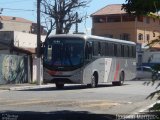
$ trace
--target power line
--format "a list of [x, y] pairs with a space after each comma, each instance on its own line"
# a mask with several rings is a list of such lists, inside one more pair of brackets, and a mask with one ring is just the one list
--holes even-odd
[[4, 9], [9, 10], [20, 11], [24, 11], [35, 12], [35, 10], [27, 9], [20, 9], [8, 8], [0, 8], [1, 9], [6, 10]]

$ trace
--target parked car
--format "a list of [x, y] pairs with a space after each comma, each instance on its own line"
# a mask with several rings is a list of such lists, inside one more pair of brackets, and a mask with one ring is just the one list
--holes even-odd
[[153, 73], [152, 78], [154, 80], [160, 80], [160, 71], [157, 71]]
[[155, 74], [155, 72], [151, 67], [147, 66], [139, 66], [141, 67], [137, 67], [137, 71], [136, 76], [137, 79], [152, 79], [152, 78]]

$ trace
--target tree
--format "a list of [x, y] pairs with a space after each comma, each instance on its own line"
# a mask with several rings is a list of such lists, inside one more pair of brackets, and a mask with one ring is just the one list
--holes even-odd
[[[158, 14], [158, 11], [160, 11], [160, 0], [126, 0], [126, 3], [122, 5], [122, 9], [124, 9], [127, 13], [132, 14], [137, 16], [142, 15], [146, 15], [154, 17], [160, 18], [160, 16]], [[149, 43], [148, 42], [147, 46], [152, 47], [156, 44], [160, 43], [160, 35], [159, 37], [153, 40]], [[153, 13], [157, 13], [157, 14], [151, 14]]]
[[51, 33], [53, 29], [56, 29], [56, 34], [68, 33], [73, 24], [78, 23], [76, 22], [81, 22], [83, 17], [77, 17], [77, 13], [78, 9], [85, 7], [86, 7], [89, 2], [89, 0], [42, 0], [41, 5], [42, 3], [42, 12], [46, 18], [47, 23], [50, 23], [47, 28], [48, 28], [48, 31], [47, 36]]
[[[156, 17], [160, 18], [158, 15], [159, 10], [160, 12], [160, 0], [126, 0], [126, 4], [124, 4], [122, 5], [122, 9], [124, 9], [127, 13], [132, 14], [137, 16], [142, 15], [149, 15], [147, 16], [153, 15], [150, 13], [157, 13], [158, 14], [154, 16], [152, 17]], [[160, 35], [159, 37], [153, 40], [149, 43], [146, 45], [151, 47], [154, 46], [156, 44], [160, 43]], [[150, 94], [147, 98], [152, 98], [157, 95], [159, 96], [156, 98], [160, 100], [160, 90], [158, 90]], [[155, 104], [152, 108], [149, 109], [152, 110], [160, 110], [160, 103]], [[160, 66], [155, 64], [154, 69], [158, 71], [160, 70]], [[153, 85], [155, 81], [154, 80], [151, 82], [150, 81], [148, 82], [143, 83], [149, 85], [150, 83]], [[156, 88], [160, 87], [160, 83], [159, 83]]]
[[126, 0], [126, 3], [122, 5], [122, 9], [124, 9], [127, 13], [131, 14], [140, 15], [146, 15], [152, 12], [153, 13], [155, 13], [159, 11], [160, 9], [160, 0]]
[[157, 44], [160, 44], [160, 36], [158, 36], [158, 37], [147, 44], [146, 46], [152, 47]]

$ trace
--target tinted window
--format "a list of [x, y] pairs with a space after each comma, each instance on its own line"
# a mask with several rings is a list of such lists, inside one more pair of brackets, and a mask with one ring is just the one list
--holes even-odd
[[114, 56], [117, 56], [117, 44], [114, 44]]
[[129, 57], [129, 48], [126, 44], [124, 47], [124, 55], [125, 57]]
[[118, 52], [118, 57], [121, 57], [121, 45], [119, 43], [117, 46], [117, 51], [118, 49], [117, 54]]
[[114, 44], [110, 43], [108, 44], [109, 46], [109, 56], [114, 56]]
[[121, 45], [121, 57], [124, 57], [124, 45]]
[[129, 57], [133, 57], [132, 52], [132, 46], [129, 46]]
[[151, 72], [153, 71], [149, 68], [143, 68], [143, 71], [150, 72]]
[[93, 47], [94, 51], [93, 49], [93, 55], [96, 55], [97, 56], [99, 51], [98, 50], [98, 42], [94, 41], [93, 43]]
[[106, 45], [105, 47], [105, 42], [101, 42], [100, 45], [101, 43], [101, 49], [100, 54], [103, 56], [105, 56], [105, 49]]
[[84, 50], [83, 51], [84, 45], [84, 41], [80, 39], [74, 38], [49, 38], [45, 45], [46, 46], [45, 49], [44, 60], [45, 64], [47, 64], [51, 66], [73, 66], [80, 65], [82, 63]]
[[109, 56], [109, 44], [107, 43], [105, 43], [105, 55], [108, 56]]

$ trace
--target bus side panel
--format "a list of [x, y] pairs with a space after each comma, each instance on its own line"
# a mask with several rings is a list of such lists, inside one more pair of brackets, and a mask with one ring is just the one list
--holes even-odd
[[86, 84], [90, 84], [91, 82], [91, 77], [94, 73], [95, 72], [99, 73], [98, 74], [98, 82], [101, 83], [99, 82], [104, 82], [105, 72], [105, 59], [103, 58], [99, 58], [101, 59], [96, 59], [96, 60], [90, 63], [86, 66], [85, 67], [83, 71], [83, 83]]
[[92, 66], [93, 66], [91, 62], [90, 64], [88, 64], [84, 67], [83, 72], [83, 79], [82, 83], [85, 84], [90, 84], [91, 80], [92, 70]]
[[112, 82], [114, 80], [114, 76], [115, 70], [116, 62], [114, 58], [112, 58], [112, 61], [110, 66], [110, 70], [108, 78], [108, 82]]
[[109, 80], [109, 75], [111, 72], [110, 73], [112, 64], [112, 58], [105, 58], [105, 68], [104, 81], [102, 82], [108, 82]]
[[126, 59], [122, 58], [113, 58], [110, 70], [109, 77], [108, 81], [110, 82], [115, 81], [119, 81], [119, 78], [122, 71], [124, 72], [125, 76], [125, 80], [130, 80], [134, 78], [135, 78], [136, 68], [136, 64], [135, 60], [127, 58]]
[[127, 80], [131, 80], [135, 78], [136, 74], [136, 60], [134, 59], [126, 59], [124, 66], [125, 64], [125, 72], [126, 70], [125, 79]]

